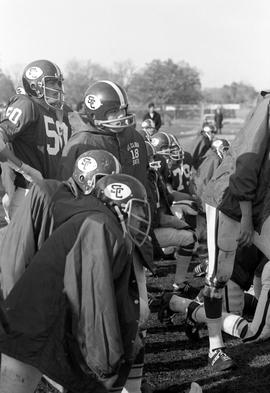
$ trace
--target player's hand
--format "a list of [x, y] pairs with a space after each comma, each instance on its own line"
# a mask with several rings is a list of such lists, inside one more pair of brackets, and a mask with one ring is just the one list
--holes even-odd
[[253, 241], [254, 229], [252, 219], [252, 217], [248, 216], [242, 216], [242, 218], [240, 224], [240, 234], [238, 240], [237, 238], [239, 247], [250, 246], [252, 245]]
[[42, 175], [39, 171], [24, 163], [23, 163], [19, 169], [16, 171], [22, 174], [26, 180], [32, 183], [38, 184], [39, 183], [43, 180], [43, 176]]

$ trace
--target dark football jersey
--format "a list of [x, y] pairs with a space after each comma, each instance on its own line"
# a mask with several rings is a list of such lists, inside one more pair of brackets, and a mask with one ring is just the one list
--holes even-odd
[[[63, 122], [60, 122], [56, 115], [56, 112], [40, 100], [24, 95], [16, 95], [11, 98], [6, 110], [5, 116], [0, 125], [6, 141], [12, 143], [13, 149], [16, 156], [23, 162], [40, 171], [44, 178], [56, 178], [56, 174], [59, 161], [62, 155], [62, 151], [71, 134], [71, 128], [69, 124], [67, 114], [69, 110], [65, 107], [64, 112]], [[15, 185], [25, 187], [27, 184], [26, 180], [20, 174], [16, 174]]]
[[189, 193], [190, 175], [192, 164], [192, 157], [190, 153], [186, 152], [184, 152], [184, 158], [183, 162], [181, 161], [175, 161], [171, 160], [168, 164], [169, 172], [169, 176], [168, 181], [171, 185], [174, 191], [179, 191], [186, 193]]

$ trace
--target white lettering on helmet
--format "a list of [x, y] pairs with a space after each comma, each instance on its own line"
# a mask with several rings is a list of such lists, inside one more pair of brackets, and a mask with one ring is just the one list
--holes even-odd
[[25, 74], [28, 79], [33, 80], [38, 79], [43, 73], [42, 69], [38, 67], [35, 66], [33, 67], [28, 68]]
[[100, 108], [103, 105], [101, 101], [100, 97], [99, 97], [95, 95], [87, 95], [85, 98], [85, 104], [88, 108], [92, 110], [96, 110]]
[[97, 167], [97, 162], [91, 157], [84, 157], [80, 159], [79, 159], [78, 163], [78, 167], [80, 171], [87, 172], [94, 171]]
[[157, 146], [159, 142], [159, 139], [157, 138], [153, 138], [151, 139], [151, 143], [153, 146]]
[[104, 191], [105, 196], [113, 200], [121, 200], [125, 199], [131, 195], [132, 193], [131, 189], [126, 185], [121, 183], [112, 183], [107, 186]]

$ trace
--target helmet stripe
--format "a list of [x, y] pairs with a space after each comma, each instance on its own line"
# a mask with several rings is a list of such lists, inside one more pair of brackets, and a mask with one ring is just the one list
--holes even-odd
[[120, 165], [119, 161], [117, 160], [119, 159], [115, 159], [117, 158], [113, 156], [115, 163], [117, 173], [119, 173], [121, 168]]
[[104, 82], [110, 85], [116, 92], [120, 100], [121, 107], [126, 107], [127, 105], [126, 101], [125, 103], [125, 98], [121, 90], [115, 83], [110, 81], [105, 80], [101, 82]]

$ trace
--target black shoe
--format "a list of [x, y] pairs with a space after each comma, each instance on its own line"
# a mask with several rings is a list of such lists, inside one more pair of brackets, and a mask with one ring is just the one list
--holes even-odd
[[155, 390], [155, 386], [148, 382], [147, 381], [146, 379], [143, 379], [141, 383], [141, 392], [144, 393], [153, 393]]
[[151, 313], [155, 313], [159, 311], [162, 302], [162, 298], [163, 294], [161, 295], [157, 295], [155, 296], [149, 293], [148, 294], [148, 305]]
[[199, 325], [192, 317], [193, 311], [201, 305], [193, 300], [189, 305], [187, 309], [187, 313], [185, 321], [185, 328], [184, 326], [185, 333], [188, 338], [193, 341], [198, 341], [200, 340], [199, 329]]
[[176, 313], [171, 310], [169, 306], [170, 301], [174, 293], [165, 293], [162, 295], [160, 307], [158, 313], [158, 319], [161, 323], [172, 324], [173, 324], [173, 319]]
[[199, 294], [200, 290], [201, 289], [196, 288], [191, 285], [186, 281], [182, 283], [174, 283], [173, 286], [173, 291], [176, 295], [181, 296], [187, 298], [193, 299]]
[[236, 368], [236, 365], [233, 359], [228, 356], [223, 350], [223, 348], [216, 348], [212, 353], [212, 354], [211, 358], [208, 354], [208, 363], [212, 368], [215, 371], [223, 371], [231, 369]]

